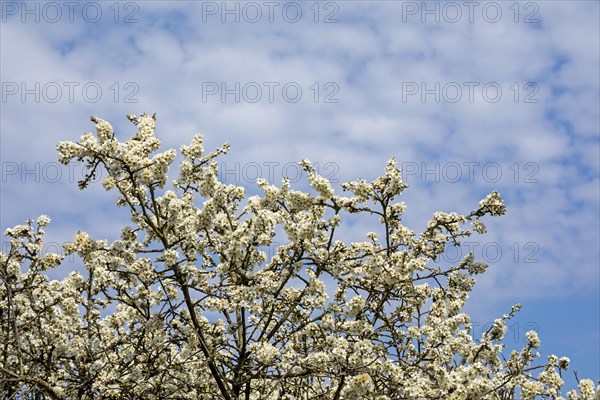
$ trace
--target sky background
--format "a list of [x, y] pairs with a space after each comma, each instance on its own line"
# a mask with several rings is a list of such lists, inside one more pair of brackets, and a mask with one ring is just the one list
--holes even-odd
[[[467, 308], [475, 324], [475, 335], [480, 335], [484, 327], [519, 302], [524, 308], [510, 324], [507, 345], [522, 348], [526, 330], [539, 330], [543, 354], [568, 355], [579, 376], [600, 379], [599, 345], [600, 241], [599, 167], [600, 159], [600, 10], [598, 1], [472, 2], [350, 1], [248, 2], [164, 1], [28, 2], [0, 1], [1, 165], [0, 226], [3, 230], [45, 213], [54, 220], [47, 229], [48, 251], [55, 251], [81, 228], [96, 238], [115, 239], [130, 216], [114, 206], [114, 196], [97, 184], [82, 192], [76, 188], [84, 165], [58, 165], [55, 147], [59, 140], [74, 140], [95, 129], [89, 119], [92, 114], [111, 122], [121, 140], [136, 131], [124, 115], [157, 112], [157, 134], [165, 148], [188, 144], [195, 133], [204, 133], [207, 151], [229, 141], [232, 151], [220, 160], [222, 180], [256, 191], [255, 179], [260, 176], [278, 184], [285, 175], [300, 189], [308, 187], [296, 163], [306, 157], [339, 189], [340, 182], [361, 178], [372, 179], [382, 174], [388, 158], [395, 157], [410, 188], [405, 191], [405, 224], [420, 233], [434, 211], [469, 213], [490, 191], [499, 190], [509, 210], [506, 216], [487, 220], [488, 233], [466, 241], [478, 259], [490, 263], [489, 271], [479, 278]], [[359, 220], [341, 234], [344, 240], [362, 240], [370, 225]], [[455, 262], [460, 255], [448, 253], [446, 261]], [[566, 386], [575, 386], [571, 372]]]

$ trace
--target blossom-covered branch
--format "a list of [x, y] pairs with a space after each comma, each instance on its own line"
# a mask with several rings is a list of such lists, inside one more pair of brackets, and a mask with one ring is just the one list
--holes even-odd
[[[220, 182], [216, 158], [230, 149], [228, 145], [206, 154], [201, 134], [194, 137], [189, 146], [182, 146], [179, 176], [169, 184], [167, 173], [177, 154], [173, 149], [158, 153], [161, 143], [155, 135], [155, 116], [128, 116], [138, 130], [129, 140], [118, 141], [109, 122], [93, 117], [97, 134], [84, 134], [78, 142], [59, 142], [59, 160], [66, 164], [74, 160], [87, 161], [88, 173], [78, 185], [84, 189], [101, 169], [105, 172], [102, 187], [116, 194], [116, 204], [129, 210], [132, 224], [122, 228], [120, 238], [109, 244], [78, 230], [70, 244], [64, 246], [65, 254], [77, 254], [83, 264], [61, 281], [49, 280], [47, 271], [62, 264], [62, 256], [40, 253], [47, 216], [7, 230], [11, 248], [0, 256], [0, 388], [3, 398], [94, 399], [204, 399], [208, 400], [333, 399], [508, 399], [561, 398], [562, 374], [570, 360], [551, 355], [545, 364], [534, 365], [540, 341], [535, 331], [526, 333], [527, 344], [519, 351], [504, 354], [506, 323], [521, 306], [516, 306], [479, 337], [474, 337], [469, 316], [462, 311], [477, 276], [488, 268], [469, 254], [455, 264], [433, 263], [450, 246], [461, 246], [460, 239], [487, 231], [481, 218], [503, 215], [507, 211], [498, 193], [494, 191], [467, 214], [436, 212], [420, 235], [401, 223], [407, 206], [398, 199], [407, 187], [393, 158], [386, 165], [384, 175], [370, 182], [361, 179], [341, 185], [345, 195], [337, 194], [327, 179], [318, 174], [307, 159], [300, 163], [309, 178], [310, 193], [293, 189], [287, 178], [277, 187], [260, 178], [257, 182], [261, 195], [247, 197], [245, 188]], [[345, 219], [351, 214], [353, 218], [376, 219], [381, 225], [381, 233], [365, 232], [364, 241], [348, 243], [338, 239]], [[568, 392], [569, 399], [599, 399], [592, 380], [580, 380], [579, 392]], [[275, 243], [281, 243], [271, 258], [264, 250]]]

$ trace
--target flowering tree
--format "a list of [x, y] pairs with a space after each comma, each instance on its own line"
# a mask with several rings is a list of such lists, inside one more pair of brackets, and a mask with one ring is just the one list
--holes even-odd
[[[215, 158], [228, 150], [228, 145], [205, 155], [200, 134], [180, 150], [185, 158], [171, 190], [166, 190], [167, 171], [176, 154], [173, 149], [151, 156], [161, 145], [154, 133], [155, 118], [145, 115], [128, 117], [137, 127], [137, 134], [122, 143], [115, 138], [111, 124], [93, 117], [98, 134], [84, 134], [78, 142], [61, 142], [58, 146], [60, 161], [66, 165], [73, 159], [87, 162], [88, 173], [78, 185], [84, 189], [102, 167], [107, 173], [102, 186], [117, 193], [116, 205], [130, 209], [132, 226], [123, 227], [119, 240], [109, 243], [79, 231], [63, 251], [80, 256], [83, 267], [60, 281], [48, 279], [47, 271], [62, 264], [62, 256], [41, 253], [46, 216], [6, 230], [11, 248], [0, 257], [0, 391], [3, 399], [301, 399], [475, 399], [560, 398], [561, 376], [570, 360], [551, 355], [544, 365], [533, 366], [540, 340], [534, 330], [526, 334], [527, 343], [520, 352], [502, 353], [507, 320], [520, 308], [516, 306], [479, 337], [472, 337], [469, 316], [461, 311], [475, 282], [472, 277], [487, 270], [469, 254], [456, 265], [432, 264], [450, 246], [460, 246], [460, 240], [473, 232], [485, 233], [482, 217], [503, 215], [506, 210], [497, 192], [492, 192], [469, 215], [436, 212], [420, 235], [401, 224], [405, 204], [396, 200], [406, 187], [393, 159], [388, 162], [384, 175], [370, 182], [361, 179], [341, 185], [350, 196], [337, 196], [328, 181], [302, 160], [313, 194], [294, 190], [285, 178], [279, 188], [259, 179], [263, 195], [246, 198], [245, 188], [220, 182]], [[346, 243], [336, 239], [345, 213], [379, 220], [382, 234], [367, 233], [364, 242]], [[569, 399], [599, 399], [592, 380], [580, 380], [579, 391], [566, 394]], [[285, 238], [270, 259], [264, 249], [278, 238]]]

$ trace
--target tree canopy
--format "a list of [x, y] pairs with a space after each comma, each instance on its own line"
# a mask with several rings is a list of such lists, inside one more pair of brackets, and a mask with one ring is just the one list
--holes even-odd
[[[173, 148], [157, 154], [161, 144], [155, 133], [155, 116], [128, 116], [138, 131], [126, 141], [118, 141], [109, 122], [93, 117], [97, 134], [85, 133], [78, 142], [59, 142], [59, 162], [85, 161], [88, 173], [78, 186], [83, 190], [104, 170], [103, 188], [116, 194], [116, 205], [131, 211], [131, 225], [122, 228], [119, 239], [109, 243], [79, 230], [64, 248], [64, 255], [77, 254], [82, 266], [61, 280], [51, 280], [47, 273], [63, 264], [63, 255], [42, 252], [44, 228], [51, 221], [46, 215], [6, 230], [11, 247], [0, 255], [0, 391], [3, 399], [202, 399], [206, 400], [353, 399], [561, 399], [562, 377], [570, 359], [552, 355], [540, 364], [537, 349], [541, 343], [535, 330], [527, 332], [524, 348], [506, 354], [503, 342], [509, 320], [521, 308], [517, 304], [478, 337], [474, 337], [470, 316], [462, 311], [477, 276], [488, 268], [469, 253], [456, 264], [437, 262], [448, 246], [461, 246], [461, 239], [487, 231], [482, 219], [502, 215], [507, 211], [497, 191], [489, 194], [469, 214], [435, 212], [422, 232], [416, 233], [401, 223], [406, 204], [398, 200], [406, 186], [394, 159], [388, 161], [383, 175], [371, 182], [361, 179], [341, 184], [346, 197], [336, 194], [329, 181], [318, 173], [308, 160], [300, 161], [311, 188], [309, 193], [294, 189], [285, 177], [279, 187], [258, 178], [259, 195], [247, 196], [245, 187], [220, 182], [216, 158], [230, 149], [227, 144], [212, 152], [205, 152], [202, 135], [196, 135], [188, 146], [182, 146], [178, 177], [171, 182], [166, 175], [177, 154]], [[347, 243], [338, 238], [347, 217], [376, 219], [381, 233], [365, 232], [364, 241]], [[600, 399], [599, 390], [590, 379], [581, 379], [578, 390], [566, 393], [568, 399]], [[268, 257], [266, 248], [278, 242], [275, 253]]]

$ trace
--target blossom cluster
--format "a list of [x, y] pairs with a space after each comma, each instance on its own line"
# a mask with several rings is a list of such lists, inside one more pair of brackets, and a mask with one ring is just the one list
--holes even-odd
[[[562, 399], [563, 373], [569, 366], [569, 358], [552, 355], [538, 366], [540, 339], [535, 331], [526, 332], [526, 345], [507, 354], [503, 342], [508, 322], [520, 306], [499, 318], [479, 337], [473, 336], [470, 318], [463, 310], [477, 276], [488, 268], [469, 254], [456, 264], [433, 263], [449, 244], [460, 247], [460, 239], [486, 230], [481, 218], [502, 215], [507, 211], [498, 193], [493, 192], [468, 214], [435, 212], [422, 233], [416, 233], [401, 223], [407, 205], [397, 199], [407, 187], [394, 159], [387, 162], [384, 175], [370, 182], [363, 179], [341, 184], [346, 196], [337, 194], [330, 182], [318, 174], [308, 160], [301, 161], [313, 193], [294, 190], [285, 178], [279, 187], [259, 178], [257, 185], [262, 194], [246, 198], [245, 188], [220, 182], [215, 158], [229, 150], [228, 144], [206, 155], [201, 134], [195, 136], [189, 146], [182, 146], [179, 176], [171, 182], [167, 175], [177, 153], [173, 149], [158, 153], [160, 142], [155, 135], [155, 116], [128, 116], [138, 131], [126, 141], [118, 141], [109, 122], [92, 116], [97, 134], [84, 134], [79, 141], [58, 143], [59, 161], [86, 160], [89, 172], [78, 185], [85, 189], [100, 168], [107, 170], [102, 186], [116, 194], [116, 203], [131, 212], [131, 225], [122, 228], [120, 238], [110, 243], [78, 230], [64, 252], [78, 255], [82, 266], [61, 280], [51, 280], [47, 271], [62, 265], [62, 256], [42, 253], [43, 229], [51, 220], [45, 216], [5, 231], [11, 247], [0, 256], [0, 390], [4, 398], [273, 400], [277, 399], [384, 400], [409, 399]], [[347, 214], [357, 218], [375, 218], [382, 224], [379, 233], [367, 232], [363, 241], [347, 243], [338, 238]], [[599, 400], [600, 391], [591, 380], [581, 379], [578, 391], [568, 391], [566, 399]], [[281, 242], [272, 258], [266, 256], [265, 247]]]

